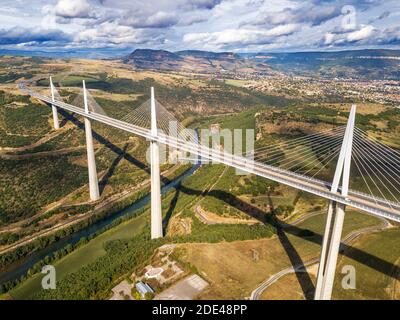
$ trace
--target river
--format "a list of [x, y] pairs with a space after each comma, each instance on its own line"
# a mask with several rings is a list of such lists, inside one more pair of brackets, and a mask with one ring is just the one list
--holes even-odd
[[[124, 209], [104, 218], [85, 228], [69, 235], [32, 254], [25, 257], [7, 266], [1, 271], [0, 278], [0, 285], [9, 281], [17, 279], [26, 274], [28, 270], [41, 260], [59, 250], [70, 244], [77, 244], [82, 237], [89, 237], [114, 222], [116, 219], [127, 216], [134, 216], [137, 211], [147, 205], [150, 200], [150, 194], [149, 194]], [[163, 196], [169, 191], [174, 188], [185, 178], [191, 175], [200, 167], [200, 163], [197, 163], [179, 177], [162, 187], [161, 192]]]

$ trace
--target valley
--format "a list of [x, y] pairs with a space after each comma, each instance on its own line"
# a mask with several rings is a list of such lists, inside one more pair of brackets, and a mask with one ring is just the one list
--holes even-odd
[[[263, 148], [272, 143], [288, 144], [291, 140], [346, 125], [351, 103], [357, 104], [356, 125], [367, 134], [397, 150], [400, 146], [399, 81], [392, 78], [378, 80], [372, 78], [325, 77], [308, 68], [307, 74], [293, 75], [285, 69], [276, 68], [268, 59], [225, 53], [190, 51], [176, 52], [137, 50], [125, 58], [110, 60], [61, 59], [0, 56], [0, 270], [4, 270], [52, 246], [56, 248], [27, 267], [26, 274], [1, 282], [3, 298], [20, 299], [104, 299], [109, 298], [111, 288], [134, 272], [140, 272], [161, 245], [173, 243], [177, 245], [173, 254], [187, 274], [196, 273], [210, 284], [198, 299], [246, 299], [268, 277], [291, 265], [318, 257], [327, 207], [326, 200], [257, 176], [235, 174], [235, 170], [218, 164], [200, 164], [195, 169], [193, 164], [161, 164], [163, 186], [177, 180], [173, 187], [167, 188], [161, 199], [166, 237], [156, 240], [149, 239], [150, 211], [144, 200], [149, 194], [150, 169], [146, 159], [147, 140], [93, 121], [93, 138], [101, 197], [97, 202], [89, 202], [88, 177], [83, 119], [66, 111], [60, 112], [61, 130], [54, 131], [50, 107], [18, 91], [17, 84], [25, 80], [38, 92], [49, 95], [49, 78], [50, 74], [62, 100], [82, 108], [81, 87], [84, 79], [91, 96], [109, 116], [122, 119], [150, 98], [150, 86], [154, 87], [157, 101], [186, 126], [195, 129], [253, 129], [255, 133], [255, 148]], [[345, 248], [339, 261], [338, 278], [341, 264], [354, 263], [362, 276], [379, 279], [376, 289], [373, 283], [362, 281], [364, 289], [353, 294], [340, 290], [338, 282], [335, 286], [336, 298], [398, 297], [398, 251], [378, 250], [398, 235], [398, 225], [392, 224], [390, 229], [359, 236]], [[284, 276], [261, 294], [262, 299], [308, 299], [315, 283], [315, 269], [306, 280], [297, 274]], [[346, 214], [343, 238], [355, 231], [382, 225], [380, 219], [349, 209]], [[50, 292], [40, 289], [41, 266], [54, 263], [59, 277], [57, 289]], [[319, 165], [305, 169], [321, 179], [331, 182], [335, 168], [334, 163], [325, 164], [311, 147], [313, 158]], [[362, 192], [368, 192], [360, 176], [354, 173], [350, 186]], [[63, 241], [99, 223], [101, 227], [68, 243]], [[282, 151], [277, 160], [265, 158], [266, 163], [277, 164], [289, 158], [289, 154]], [[253, 249], [259, 253], [259, 260], [253, 259]], [[289, 225], [298, 220], [302, 221], [293, 228]], [[113, 220], [106, 225], [100, 223], [105, 219]], [[380, 290], [381, 294], [374, 296], [373, 289]], [[132, 206], [128, 214], [119, 214]]]

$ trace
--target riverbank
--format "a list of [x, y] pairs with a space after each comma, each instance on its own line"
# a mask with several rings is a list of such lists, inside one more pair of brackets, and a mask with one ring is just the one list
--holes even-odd
[[[107, 215], [64, 237], [42, 249], [16, 262], [2, 270], [0, 281], [3, 284], [12, 281], [17, 281], [29, 271], [29, 270], [47, 257], [51, 257], [55, 252], [59, 251], [69, 245], [75, 245], [83, 238], [89, 238], [98, 233], [104, 231], [106, 227], [111, 225], [113, 222], [122, 217], [127, 216], [131, 217], [139, 213], [139, 208], [144, 210], [150, 199], [149, 194], [149, 190], [141, 191], [136, 192], [141, 194], [132, 201], [123, 200], [114, 205], [114, 208], [119, 211]], [[166, 193], [170, 189], [175, 187], [182, 179], [191, 174], [198, 168], [198, 164], [190, 167], [186, 166], [181, 166], [168, 175], [169, 183], [162, 187], [162, 193]], [[145, 190], [149, 186], [143, 186]]]
[[[273, 227], [261, 225], [204, 225], [191, 214], [192, 226], [190, 235], [170, 236], [166, 232], [166, 237], [152, 241], [149, 236], [150, 232], [149, 226], [146, 222], [149, 215], [147, 209], [140, 217], [144, 217], [145, 225], [135, 228], [136, 222], [141, 220], [134, 217], [118, 226], [114, 226], [103, 233], [105, 238], [100, 238], [100, 246], [95, 245], [96, 237], [88, 243], [93, 242], [93, 246], [85, 244], [77, 248], [75, 254], [70, 254], [58, 261], [68, 269], [70, 264], [76, 263], [72, 271], [68, 270], [57, 278], [57, 290], [37, 290], [38, 286], [31, 280], [27, 280], [14, 289], [10, 291], [11, 296], [16, 299], [106, 299], [110, 289], [124, 277], [142, 268], [157, 247], [166, 243], [209, 242], [228, 242], [241, 240], [267, 238], [271, 237], [275, 232]], [[205, 188], [214, 181], [216, 169], [223, 169], [218, 167], [207, 167], [200, 169], [186, 178], [181, 180], [179, 187], [173, 188], [162, 198], [163, 211], [166, 218], [179, 212], [184, 215], [183, 209], [192, 206], [195, 200], [202, 196]], [[126, 224], [128, 237], [119, 234]], [[87, 254], [95, 257], [88, 262], [85, 261]], [[113, 230], [115, 230], [117, 237], [113, 237]], [[135, 229], [135, 233], [128, 231]], [[77, 254], [80, 250], [83, 254]]]
[[[76, 271], [80, 268], [94, 261], [105, 254], [104, 246], [108, 241], [117, 240], [125, 240], [130, 239], [143, 231], [149, 218], [149, 214], [144, 214], [130, 220], [122, 223], [115, 227], [101, 234], [71, 253], [54, 263], [53, 265], [56, 271], [56, 281], [64, 279], [66, 275], [70, 274]], [[12, 290], [9, 293], [13, 299], [23, 300], [28, 299], [35, 293], [41, 290], [41, 282], [43, 274], [39, 273], [28, 279]]]
[[[2, 247], [0, 250], [0, 255], [2, 255], [25, 245], [39, 238], [50, 235], [58, 231], [88, 219], [99, 214], [105, 210], [112, 210], [113, 207], [118, 205], [125, 200], [134, 199], [131, 203], [135, 202], [139, 197], [136, 200], [134, 196], [146, 190], [150, 184], [150, 178], [137, 185], [133, 190], [114, 195], [104, 201], [99, 202], [93, 210], [78, 215], [69, 220], [39, 232], [16, 242], [10, 245]], [[172, 180], [180, 176], [187, 168], [177, 165], [161, 173], [162, 175], [168, 177], [168, 179]]]

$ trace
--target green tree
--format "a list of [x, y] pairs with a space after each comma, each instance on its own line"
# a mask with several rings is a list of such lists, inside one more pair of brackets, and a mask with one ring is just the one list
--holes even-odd
[[145, 300], [152, 300], [154, 297], [154, 293], [148, 292], [145, 294]]

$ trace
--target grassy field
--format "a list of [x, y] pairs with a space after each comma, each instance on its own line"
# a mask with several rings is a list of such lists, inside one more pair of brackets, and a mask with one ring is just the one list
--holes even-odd
[[227, 85], [237, 86], [235, 87], [241, 87], [245, 86], [248, 82], [247, 80], [229, 79], [225, 80], [225, 82]]
[[[297, 275], [293, 273], [286, 275], [273, 284], [266, 290], [261, 294], [260, 300], [304, 300], [305, 298], [303, 289], [299, 282]], [[316, 279], [314, 274], [309, 274], [312, 284], [308, 285], [305, 290], [312, 291], [315, 284]]]
[[[325, 214], [321, 214], [306, 220], [296, 226], [296, 228], [290, 230], [288, 238], [292, 245], [303, 259], [306, 260], [312, 258], [315, 254], [319, 254], [320, 248], [320, 244], [322, 240], [322, 235], [324, 231], [326, 215]], [[372, 226], [378, 225], [382, 224], [381, 220], [375, 217], [354, 211], [347, 210], [342, 233], [342, 238], [349, 234], [350, 232]], [[301, 237], [301, 230], [309, 230], [313, 232], [315, 236]]]
[[[52, 77], [53, 83], [57, 86], [63, 86], [67, 87], [82, 86], [82, 82], [84, 79], [87, 85], [94, 83], [101, 81], [99, 75], [90, 75], [66, 74], [60, 74]], [[49, 86], [49, 79], [43, 79], [38, 81], [38, 85], [43, 86]]]
[[[372, 300], [376, 299], [383, 300], [399, 300], [400, 296], [399, 285], [399, 271], [400, 260], [398, 259], [400, 252], [396, 244], [400, 237], [400, 229], [396, 228], [377, 233], [362, 236], [346, 250], [345, 254], [340, 254], [336, 272], [335, 281], [332, 298], [336, 300]], [[295, 274], [291, 274], [285, 276], [275, 283], [270, 286], [262, 295], [262, 299], [268, 300], [279, 299], [305, 299], [298, 281]], [[343, 267], [348, 265], [354, 266], [356, 274], [356, 288], [345, 290], [341, 284], [342, 280], [345, 275], [341, 271]], [[310, 278], [315, 286], [316, 280], [315, 273], [311, 273]], [[318, 271], [315, 265], [313, 272]]]
[[[287, 253], [277, 238], [258, 240], [238, 241], [230, 243], [203, 244], [183, 244], [179, 246], [184, 249], [178, 254], [183, 261], [189, 262], [197, 268], [202, 276], [211, 281], [211, 287], [202, 295], [202, 299], [234, 299], [246, 297], [254, 288], [270, 274], [274, 273], [287, 266], [291, 263]], [[104, 246], [107, 242], [117, 239], [129, 239], [142, 230], [146, 223], [146, 216], [140, 216], [124, 223], [106, 232], [55, 263], [58, 279], [62, 279], [67, 275], [77, 270], [84, 265], [94, 261], [105, 253]], [[359, 213], [349, 213], [345, 222], [344, 235], [363, 226], [374, 225], [378, 223], [377, 219]], [[303, 239], [295, 235], [288, 235], [289, 240], [301, 257], [319, 253], [319, 246], [308, 239]], [[24, 299], [28, 297], [38, 289], [41, 277], [37, 275], [11, 291], [13, 298]], [[324, 221], [322, 214], [302, 223], [299, 227], [315, 231], [322, 230]], [[261, 258], [257, 261], [252, 260], [252, 249], [256, 250]]]
[[[72, 272], [79, 273], [80, 269], [88, 265], [97, 263], [103, 256], [106, 252], [104, 246], [116, 240], [120, 241], [125, 239], [129, 239], [144, 229], [148, 215], [144, 215], [124, 223], [97, 237], [86, 245], [79, 248], [60, 260], [55, 264], [56, 268], [61, 275], [60, 282], [70, 275], [73, 277]], [[192, 234], [182, 237], [170, 238], [170, 241], [184, 242], [189, 241], [206, 241], [219, 242], [223, 240], [230, 241], [235, 240], [241, 237], [248, 238], [268, 237], [272, 235], [271, 228], [267, 227], [237, 226], [234, 225], [230, 226], [219, 225], [213, 226], [204, 226], [199, 222], [195, 222], [192, 226]], [[178, 191], [174, 190], [165, 196], [164, 195], [162, 204], [164, 217], [170, 214], [176, 214], [191, 205], [195, 199], [201, 195], [202, 191], [212, 180], [214, 171], [207, 167], [208, 170], [199, 170], [193, 175], [184, 180]], [[16, 298], [20, 299], [28, 297], [38, 289], [40, 274], [26, 281], [15, 289], [11, 291], [11, 295]], [[218, 165], [214, 169], [221, 169]]]
[[257, 196], [252, 196], [251, 194], [242, 196], [240, 197], [249, 203], [255, 202], [254, 205], [261, 209], [265, 207], [265, 205], [271, 204], [275, 207], [282, 206], [294, 206], [298, 193], [298, 191], [292, 188], [284, 186], [280, 186], [274, 189], [276, 190], [275, 195], [266, 195], [262, 194]]
[[[206, 244], [182, 244], [179, 252], [181, 259], [194, 265], [203, 277], [210, 282], [210, 288], [201, 295], [200, 299], [236, 299], [248, 297], [252, 291], [263, 281], [273, 274], [291, 265], [297, 255], [303, 261], [319, 255], [321, 236], [325, 221], [325, 215], [321, 214], [308, 219], [297, 226], [299, 228], [285, 233], [287, 236], [275, 237], [268, 239], [256, 240], [228, 243]], [[369, 226], [373, 226], [382, 223], [379, 219], [363, 214], [350, 211], [346, 216], [343, 233], [343, 237], [354, 230]], [[298, 283], [295, 287], [285, 287], [279, 299], [293, 298], [293, 290], [299, 287]], [[298, 235], [299, 231], [305, 229], [317, 233], [311, 237], [302, 237]], [[257, 251], [259, 257], [257, 261], [253, 259], [253, 250]]]
[[202, 194], [217, 178], [224, 168], [218, 165], [208, 165], [200, 167], [194, 175], [188, 177], [182, 181], [179, 189], [171, 190], [164, 198], [162, 206], [164, 215], [172, 216], [194, 205], [196, 199], [198, 199]]
[[[91, 240], [88, 244], [84, 245], [53, 264], [56, 269], [56, 274], [57, 280], [63, 279], [66, 275], [74, 272], [78, 270], [82, 267], [94, 261], [106, 253], [104, 246], [107, 242], [118, 239], [130, 239], [137, 234], [138, 234], [145, 228], [147, 216], [143, 215], [123, 223]], [[27, 299], [34, 293], [41, 289], [41, 284], [42, 274], [37, 274], [24, 282], [10, 292], [11, 296], [16, 299]]]
[[216, 123], [220, 124], [221, 129], [231, 129], [229, 130], [238, 129], [255, 129], [255, 115], [259, 109], [257, 108], [253, 108], [251, 109], [237, 114], [223, 115], [219, 115], [201, 118], [196, 119], [196, 121], [191, 124], [192, 127], [199, 128], [209, 128], [212, 124], [216, 124]]
[[[394, 229], [389, 229], [382, 232], [363, 236], [347, 250], [346, 255], [339, 256], [339, 260], [334, 288], [333, 299], [389, 299], [400, 300], [400, 289], [399, 284], [400, 274], [399, 270], [400, 266], [400, 249], [398, 243], [400, 239], [400, 230], [398, 227]], [[356, 290], [344, 290], [341, 285], [341, 280], [343, 276], [340, 272], [345, 265], [350, 265], [354, 266], [356, 273]], [[369, 259], [367, 264], [360, 263], [359, 258], [365, 259]]]
[[[203, 277], [210, 283], [210, 287], [206, 291], [201, 294], [200, 299], [210, 299], [214, 300], [223, 299], [242, 299], [249, 296], [251, 291], [268, 275], [290, 263], [281, 247], [275, 244], [276, 241], [272, 239], [263, 239], [261, 240], [238, 241], [230, 243], [225, 243], [209, 244], [205, 243], [183, 244], [177, 249], [177, 254], [182, 261], [187, 262], [196, 267], [202, 277]], [[256, 250], [259, 256], [258, 262], [253, 260], [252, 250]]]

